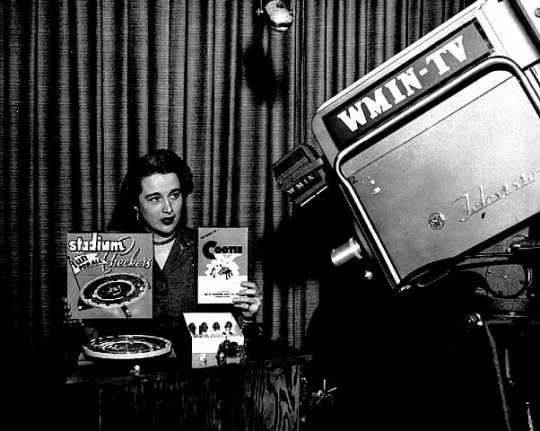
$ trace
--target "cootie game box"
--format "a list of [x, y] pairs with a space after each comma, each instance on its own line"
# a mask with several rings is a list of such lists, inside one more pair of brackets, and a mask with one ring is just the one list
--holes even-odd
[[198, 304], [231, 304], [233, 298], [241, 288], [240, 283], [248, 278], [248, 228], [214, 227], [198, 228]]

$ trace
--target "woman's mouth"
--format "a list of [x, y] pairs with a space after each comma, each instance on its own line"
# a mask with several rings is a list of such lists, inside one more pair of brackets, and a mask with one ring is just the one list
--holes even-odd
[[170, 225], [175, 222], [175, 217], [173, 216], [169, 217], [166, 217], [161, 219], [161, 222], [166, 225]]

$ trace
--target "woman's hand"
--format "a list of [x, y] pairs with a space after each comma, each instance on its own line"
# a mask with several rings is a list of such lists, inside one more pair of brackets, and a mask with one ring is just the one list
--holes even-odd
[[234, 307], [241, 310], [241, 313], [244, 319], [248, 320], [252, 320], [255, 315], [258, 311], [262, 303], [260, 295], [256, 284], [252, 282], [246, 281], [242, 281], [241, 286], [245, 289], [241, 289], [236, 296], [232, 300]]
[[97, 330], [85, 324], [82, 319], [75, 319], [72, 317], [71, 308], [65, 295], [62, 299], [63, 312], [62, 321], [63, 326], [79, 333], [79, 331], [81, 335], [84, 339], [83, 342], [88, 342], [93, 339], [97, 338], [99, 335]]
[[82, 320], [80, 319], [75, 319], [72, 317], [71, 308], [69, 304], [68, 303], [67, 297], [63, 296], [62, 299], [62, 324], [69, 327], [79, 327], [83, 325]]

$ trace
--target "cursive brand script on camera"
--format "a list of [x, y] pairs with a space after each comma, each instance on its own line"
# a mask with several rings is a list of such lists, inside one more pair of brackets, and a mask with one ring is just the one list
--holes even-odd
[[465, 222], [471, 219], [472, 216], [484, 210], [488, 207], [518, 191], [528, 185], [533, 183], [537, 180], [540, 173], [540, 169], [538, 169], [529, 173], [524, 173], [520, 175], [518, 180], [511, 183], [504, 183], [496, 192], [487, 195], [482, 184], [478, 188], [479, 193], [476, 202], [471, 198], [471, 194], [467, 192], [458, 197], [454, 202], [463, 206], [464, 212], [464, 216], [457, 220], [460, 222]]

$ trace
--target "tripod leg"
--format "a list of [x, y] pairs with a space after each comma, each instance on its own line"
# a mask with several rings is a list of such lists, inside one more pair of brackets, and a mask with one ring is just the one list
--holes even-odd
[[512, 427], [510, 415], [510, 411], [505, 384], [505, 374], [500, 362], [496, 340], [487, 324], [478, 313], [473, 313], [468, 318], [469, 322], [474, 324], [483, 329], [487, 339], [490, 350], [490, 357], [496, 379], [497, 391], [498, 395], [504, 422], [504, 427], [505, 431], [512, 431]]

